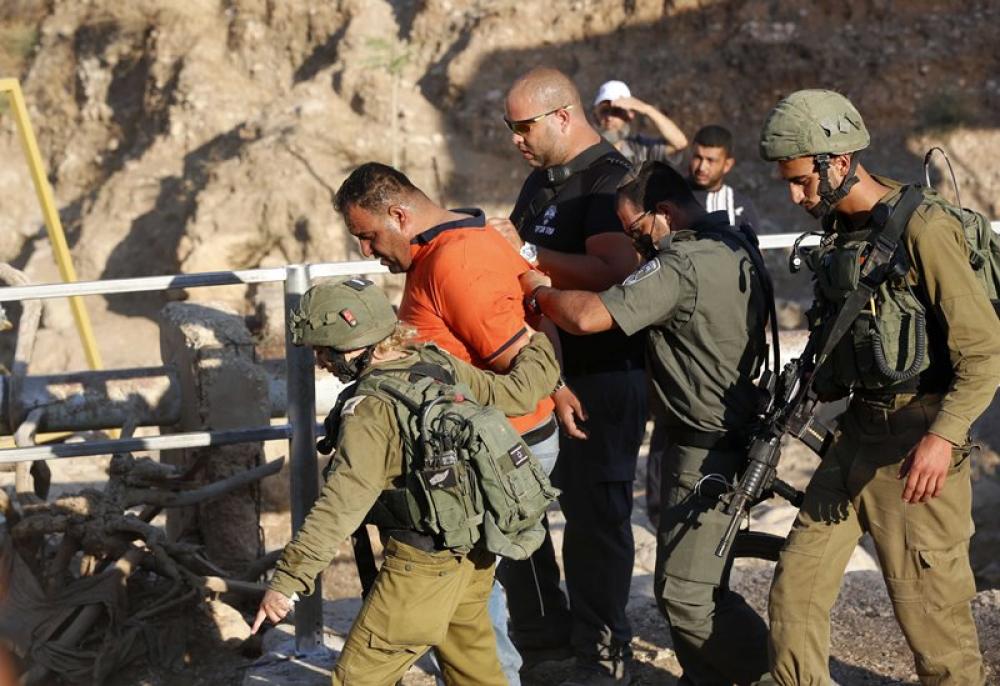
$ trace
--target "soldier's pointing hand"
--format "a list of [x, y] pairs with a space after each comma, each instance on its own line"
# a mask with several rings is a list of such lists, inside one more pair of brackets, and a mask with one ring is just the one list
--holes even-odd
[[274, 624], [278, 624], [291, 610], [293, 606], [293, 601], [282, 593], [269, 589], [265, 593], [262, 599], [250, 633], [255, 634], [263, 623], [265, 618], [269, 620]]

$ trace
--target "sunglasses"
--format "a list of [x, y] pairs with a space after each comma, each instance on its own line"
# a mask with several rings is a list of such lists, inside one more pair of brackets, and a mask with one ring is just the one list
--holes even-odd
[[646, 216], [647, 216], [654, 212], [651, 210], [647, 210], [642, 213], [627, 226], [624, 231], [625, 235], [631, 236], [637, 231], [638, 227]]
[[575, 106], [571, 103], [570, 105], [562, 106], [531, 118], [519, 120], [510, 120], [505, 115], [504, 121], [511, 132], [520, 135], [527, 133], [530, 129], [531, 125], [540, 121], [546, 117], [551, 115], [561, 110], [571, 110]]
[[630, 115], [630, 111], [623, 108], [614, 107], [608, 104], [604, 104], [596, 109], [595, 114], [598, 118], [610, 117], [613, 116], [622, 119], [628, 119]]

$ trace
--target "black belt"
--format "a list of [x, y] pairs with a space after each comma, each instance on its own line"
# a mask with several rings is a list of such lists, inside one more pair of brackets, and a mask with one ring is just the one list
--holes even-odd
[[522, 440], [530, 447], [548, 439], [557, 432], [557, 423], [554, 416], [550, 416], [549, 421], [521, 435]]
[[891, 405], [899, 395], [914, 395], [916, 391], [882, 392], [878, 392], [873, 391], [864, 393], [854, 392], [854, 398], [859, 402], [874, 405]]
[[855, 389], [853, 393], [853, 397], [862, 402], [873, 404], [885, 404], [893, 402], [898, 395], [915, 395], [942, 394], [947, 392], [947, 389], [920, 388], [915, 378], [914, 383], [905, 383], [885, 389]]
[[747, 437], [744, 433], [732, 431], [728, 432], [709, 432], [690, 429], [682, 429], [666, 428], [666, 432], [668, 441], [679, 446], [693, 447], [705, 449], [717, 449], [744, 450], [747, 446]]
[[399, 542], [428, 553], [433, 553], [442, 550], [435, 542], [432, 536], [407, 529], [396, 529], [380, 528], [379, 532], [384, 545], [389, 538], [395, 539]]

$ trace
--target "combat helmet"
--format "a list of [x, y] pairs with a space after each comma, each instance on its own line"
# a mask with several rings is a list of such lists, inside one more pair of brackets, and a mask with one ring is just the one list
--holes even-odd
[[289, 325], [294, 345], [328, 346], [339, 352], [346, 352], [373, 346], [393, 333], [398, 319], [385, 294], [372, 281], [361, 278], [353, 278], [336, 283], [320, 284], [309, 289], [303, 296], [299, 308], [291, 313]]
[[[781, 161], [810, 156], [814, 157], [814, 167], [819, 176], [819, 202], [808, 210], [814, 216], [822, 220], [845, 197], [859, 180], [856, 174], [859, 152], [870, 145], [870, 136], [859, 112], [846, 97], [833, 91], [818, 89], [808, 89], [794, 92], [779, 102], [765, 120], [760, 136], [759, 149], [761, 156], [767, 161]], [[853, 153], [846, 176], [838, 188], [833, 189], [828, 172], [832, 156]]]
[[869, 147], [870, 136], [859, 112], [846, 97], [833, 91], [817, 89], [797, 91], [784, 98], [770, 112], [762, 128], [759, 144], [760, 156], [769, 162], [823, 154], [836, 155], [855, 152]]

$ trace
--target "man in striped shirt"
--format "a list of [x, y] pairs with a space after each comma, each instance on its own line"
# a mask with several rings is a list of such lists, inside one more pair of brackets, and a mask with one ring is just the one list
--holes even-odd
[[743, 194], [724, 183], [725, 177], [733, 167], [735, 163], [732, 153], [732, 133], [720, 125], [709, 125], [700, 129], [694, 138], [689, 169], [689, 183], [697, 200], [703, 205], [708, 212], [723, 210], [728, 213], [730, 224], [736, 227], [746, 224], [756, 233], [760, 228], [758, 216], [751, 200]]
[[[753, 205], [748, 197], [724, 183], [724, 179], [735, 163], [732, 153], [732, 133], [720, 125], [709, 125], [700, 129], [693, 139], [688, 182], [696, 199], [708, 212], [727, 211], [730, 226], [736, 227], [747, 226], [755, 234], [759, 229], [759, 220]], [[659, 500], [662, 458], [668, 440], [662, 422], [656, 418], [646, 468], [646, 509], [648, 518], [655, 527], [659, 523], [660, 504]]]

